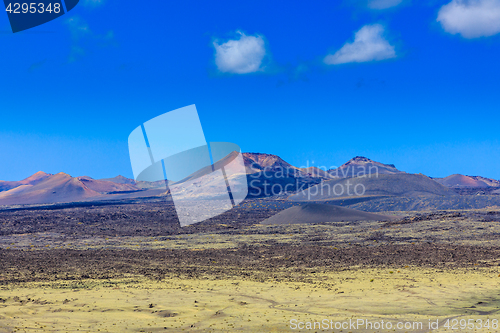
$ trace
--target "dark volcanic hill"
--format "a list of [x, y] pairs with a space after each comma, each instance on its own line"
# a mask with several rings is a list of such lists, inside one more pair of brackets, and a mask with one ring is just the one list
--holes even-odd
[[243, 153], [243, 157], [247, 172], [247, 181], [249, 186], [248, 197], [253, 198], [266, 197], [283, 194], [287, 192], [294, 192], [301, 188], [307, 188], [320, 182], [321, 178], [313, 174], [307, 170], [300, 169], [288, 163], [276, 155], [255, 153]]
[[337, 222], [348, 221], [386, 221], [395, 218], [384, 215], [361, 211], [333, 205], [309, 203], [304, 205], [296, 206], [287, 209], [261, 222], [261, 224], [288, 224], [311, 223]]
[[393, 174], [404, 173], [399, 170], [392, 164], [385, 164], [378, 162], [372, 160], [365, 157], [357, 156], [347, 162], [336, 169], [331, 169], [327, 171], [331, 176], [341, 178], [351, 178], [360, 176], [364, 175], [383, 174]]
[[456, 195], [454, 191], [436, 182], [427, 176], [419, 174], [414, 174], [398, 173], [396, 174], [381, 174], [377, 177], [366, 177], [346, 178], [327, 181], [291, 196], [289, 199], [303, 201], [333, 199], [343, 197], [370, 196], [403, 196], [407, 197], [421, 195], [432, 195], [449, 196]]
[[247, 167], [248, 173], [261, 172], [259, 171], [267, 170], [271, 171], [276, 170], [287, 170], [299, 170], [294, 166], [293, 166], [282, 159], [277, 155], [258, 153], [242, 153], [244, 162]]

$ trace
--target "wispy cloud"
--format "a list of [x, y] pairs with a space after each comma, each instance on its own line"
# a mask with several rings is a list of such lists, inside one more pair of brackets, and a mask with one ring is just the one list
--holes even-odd
[[385, 9], [389, 8], [394, 7], [402, 3], [402, 0], [369, 0], [367, 6], [372, 9]]
[[395, 49], [384, 37], [384, 27], [379, 24], [375, 24], [371, 25], [365, 25], [360, 30], [355, 33], [354, 41], [351, 43], [346, 43], [343, 47], [333, 54], [328, 55], [324, 58], [324, 62], [330, 65], [334, 65], [355, 62], [362, 62], [377, 61], [396, 57]]
[[265, 42], [262, 36], [248, 36], [238, 30], [239, 37], [238, 39], [228, 40], [227, 42], [220, 44], [216, 39], [213, 43], [215, 50], [215, 63], [219, 71], [225, 73], [245, 74], [264, 70], [262, 63], [266, 54]]
[[454, 0], [440, 8], [438, 15], [437, 20], [446, 32], [453, 34], [460, 34], [465, 38], [474, 38], [491, 36], [500, 32], [500, 0]]
[[87, 53], [86, 49], [96, 46], [105, 46], [114, 43], [114, 35], [113, 31], [108, 31], [105, 35], [95, 34], [90, 28], [86, 21], [85, 21], [78, 16], [73, 16], [65, 21], [70, 31], [72, 38], [72, 44], [68, 62], [74, 62]]

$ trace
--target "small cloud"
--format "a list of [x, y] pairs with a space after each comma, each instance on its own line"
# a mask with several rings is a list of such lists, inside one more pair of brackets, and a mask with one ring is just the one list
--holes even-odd
[[66, 22], [69, 28], [73, 38], [77, 39], [89, 34], [91, 34], [91, 32], [87, 23], [79, 17], [78, 16], [74, 16], [70, 18], [66, 20]]
[[402, 0], [369, 0], [367, 5], [368, 5], [369, 8], [374, 9], [385, 9], [389, 8], [394, 7], [402, 3]]
[[259, 71], [263, 71], [262, 63], [266, 54], [265, 43], [263, 37], [258, 35], [254, 36], [248, 36], [239, 31], [240, 39], [230, 40], [219, 45], [217, 39], [213, 43], [215, 50], [215, 62], [217, 67], [220, 72], [227, 73], [245, 74]]
[[355, 62], [360, 62], [377, 61], [386, 59], [395, 58], [396, 54], [394, 46], [390, 45], [388, 41], [383, 37], [384, 29], [382, 25], [378, 24], [366, 25], [355, 33], [354, 42], [345, 44], [342, 48], [332, 55], [327, 55], [324, 59], [325, 64], [334, 65]]
[[454, 0], [440, 8], [438, 15], [437, 20], [446, 32], [453, 34], [460, 34], [466, 39], [491, 36], [500, 32], [500, 0]]
[[83, 3], [84, 6], [94, 8], [100, 6], [104, 4], [105, 0], [87, 0], [83, 1]]

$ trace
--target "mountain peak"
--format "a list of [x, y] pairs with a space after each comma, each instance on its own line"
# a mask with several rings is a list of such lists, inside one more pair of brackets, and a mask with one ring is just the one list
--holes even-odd
[[356, 177], [365, 175], [380, 174], [390, 174], [403, 173], [396, 168], [394, 164], [385, 164], [375, 161], [363, 156], [356, 156], [336, 169], [328, 170], [329, 174], [335, 177], [346, 178]]
[[23, 185], [34, 185], [38, 183], [51, 176], [53, 175], [51, 174], [49, 174], [42, 171], [39, 171], [34, 174], [18, 182]]
[[372, 160], [363, 156], [355, 156], [355, 157], [350, 160], [352, 161], [372, 161]]
[[79, 180], [89, 181], [94, 180], [92, 177], [87, 176], [78, 176], [80, 177], [75, 177]]
[[285, 161], [280, 157], [276, 155], [261, 153], [242, 153], [244, 161], [246, 166], [253, 169], [260, 170], [282, 169], [287, 170], [296, 169], [295, 167]]
[[60, 173], [55, 174], [55, 176], [66, 177], [72, 177], [68, 174], [63, 172], [58, 172]]
[[363, 156], [356, 156], [344, 164], [345, 165], [347, 165], [355, 163], [360, 164], [367, 163], [371, 163], [375, 165], [381, 165], [391, 167], [395, 169], [396, 169], [395, 165], [393, 164], [386, 164], [378, 162], [375, 161]]
[[25, 180], [39, 179], [39, 178], [51, 176], [52, 175], [45, 172], [41, 171], [39, 171], [24, 179]]
[[342, 165], [358, 164], [368, 163], [372, 163], [376, 162], [366, 157], [362, 156], [356, 156], [347, 162]]
[[37, 172], [31, 176], [39, 175], [37, 176], [51, 175], [43, 171], [39, 171]]

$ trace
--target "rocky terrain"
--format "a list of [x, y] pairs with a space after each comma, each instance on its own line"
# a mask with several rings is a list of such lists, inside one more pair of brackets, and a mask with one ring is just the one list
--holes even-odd
[[[372, 204], [377, 201], [369, 198], [353, 198], [325, 201], [315, 205], [331, 207], [321, 223], [297, 224], [261, 224], [275, 214], [305, 207], [305, 219], [310, 202], [296, 202], [284, 199], [247, 199], [237, 207], [207, 221], [181, 228], [173, 206], [163, 198], [125, 200], [119, 204], [105, 201], [68, 204], [5, 207], [0, 212], [0, 332], [32, 331], [37, 332], [69, 331], [154, 332], [167, 330], [172, 332], [245, 331], [288, 332], [293, 318], [320, 320], [323, 316], [337, 320], [358, 316], [361, 310], [369, 320], [426, 320], [431, 315], [443, 324], [450, 318], [494, 318], [500, 309], [498, 296], [500, 252], [500, 209], [490, 208], [481, 209], [383, 212], [384, 216], [355, 211], [364, 214], [361, 219], [350, 218], [353, 209], [340, 207]], [[338, 210], [345, 218], [335, 219]]]

